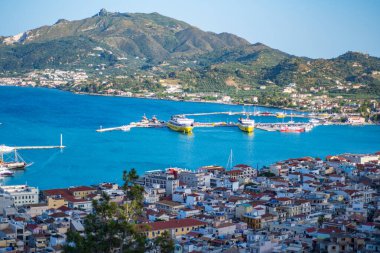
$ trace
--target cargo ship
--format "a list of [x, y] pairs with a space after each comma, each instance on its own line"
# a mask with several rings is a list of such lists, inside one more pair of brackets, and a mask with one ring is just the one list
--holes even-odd
[[248, 118], [242, 119], [244, 118], [239, 118], [238, 122], [238, 126], [240, 130], [250, 133], [253, 132], [255, 126], [255, 122], [254, 120], [249, 118], [249, 116], [246, 117]]
[[180, 115], [174, 115], [176, 116], [172, 116], [170, 120], [167, 122], [167, 126], [172, 130], [179, 132], [187, 133], [191, 133], [193, 128], [194, 121], [193, 119], [189, 119], [184, 116]]

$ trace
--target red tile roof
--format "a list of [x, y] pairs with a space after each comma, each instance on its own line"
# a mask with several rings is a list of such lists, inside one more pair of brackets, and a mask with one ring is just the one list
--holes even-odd
[[198, 226], [202, 226], [206, 225], [206, 223], [192, 218], [187, 218], [185, 219], [175, 220], [163, 221], [155, 222], [147, 224], [150, 228], [149, 230], [153, 231], [160, 230], [177, 228]]
[[318, 233], [327, 234], [337, 233], [341, 233], [342, 231], [340, 229], [334, 228], [320, 228], [318, 231]]
[[67, 189], [72, 192], [79, 191], [95, 191], [96, 189], [91, 187], [85, 186], [80, 186], [76, 187], [71, 187]]
[[54, 213], [48, 216], [55, 218], [63, 218], [68, 217], [70, 216], [62, 212], [56, 212], [58, 213]]
[[239, 165], [235, 165], [234, 168], [250, 168], [251, 166], [243, 164], [237, 164]]
[[316, 228], [314, 227], [309, 227], [311, 228], [307, 228], [305, 231], [308, 233], [312, 233], [316, 231]]
[[228, 175], [239, 174], [243, 173], [243, 171], [238, 169], [234, 169], [236, 170], [231, 170], [226, 172]]

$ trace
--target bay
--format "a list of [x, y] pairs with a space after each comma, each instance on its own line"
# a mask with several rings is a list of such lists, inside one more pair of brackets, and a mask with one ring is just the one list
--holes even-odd
[[[371, 153], [380, 151], [380, 126], [320, 126], [307, 133], [294, 134], [275, 132], [267, 132], [256, 129], [253, 135], [248, 135], [236, 128], [195, 128], [193, 135], [185, 135], [165, 129], [147, 129], [135, 128], [128, 132], [113, 132], [99, 133], [95, 131], [99, 126], [108, 127], [118, 126], [139, 120], [144, 113], [149, 118], [155, 115], [162, 120], [168, 120], [172, 114], [202, 112], [229, 111], [254, 111], [254, 107], [205, 103], [178, 102], [162, 100], [80, 95], [53, 89], [16, 87], [0, 87], [0, 143], [10, 146], [39, 145], [59, 145], [59, 134], [63, 134], [65, 150], [28, 150], [20, 151], [21, 157], [34, 164], [23, 171], [17, 172], [14, 177], [5, 179], [3, 184], [28, 184], [42, 189], [91, 184], [108, 181], [119, 182], [124, 169], [136, 168], [141, 175], [145, 170], [162, 169], [169, 167], [178, 167], [194, 169], [204, 165], [216, 164], [225, 166], [231, 149], [233, 150], [233, 162], [249, 164], [255, 167], [261, 167], [283, 159], [306, 156], [314, 156], [323, 158], [327, 155], [349, 152], [356, 153]], [[195, 117], [197, 121], [207, 122], [218, 121], [237, 121], [237, 116], [220, 115]], [[278, 122], [283, 120], [272, 117], [255, 117], [256, 122]], [[255, 111], [284, 111], [274, 108], [256, 107]]]

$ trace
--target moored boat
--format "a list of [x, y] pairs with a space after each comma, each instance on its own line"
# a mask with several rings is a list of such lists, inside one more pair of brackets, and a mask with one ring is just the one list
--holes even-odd
[[247, 118], [239, 118], [238, 122], [238, 126], [240, 130], [250, 133], [253, 132], [255, 126], [255, 122], [252, 118], [251, 120], [247, 114]]
[[304, 128], [306, 133], [307, 132], [308, 132], [312, 130], [314, 126], [313, 124], [307, 124]]
[[13, 172], [7, 168], [3, 166], [0, 166], [0, 177], [6, 177], [13, 176], [14, 172]]
[[280, 128], [280, 132], [304, 132], [305, 130], [305, 128], [304, 127], [296, 126], [283, 126]]
[[171, 118], [167, 123], [167, 125], [171, 130], [179, 132], [187, 133], [191, 133], [193, 128], [194, 121], [193, 119], [189, 119], [184, 116], [180, 115], [174, 115], [176, 116], [172, 116]]
[[314, 125], [319, 125], [320, 123], [320, 121], [316, 119], [313, 118], [309, 120], [310, 123]]
[[5, 167], [9, 169], [16, 170], [20, 170], [25, 169], [26, 165], [27, 166], [26, 162], [4, 162], [6, 163], [1, 164]]
[[[12, 170], [22, 170], [32, 164], [27, 164], [24, 160], [18, 153], [16, 149], [11, 150], [9, 149], [3, 148], [5, 147], [4, 145], [0, 151], [0, 167], [3, 167]], [[14, 157], [12, 159], [12, 152], [14, 155]], [[11, 154], [7, 154], [5, 153], [11, 153]]]

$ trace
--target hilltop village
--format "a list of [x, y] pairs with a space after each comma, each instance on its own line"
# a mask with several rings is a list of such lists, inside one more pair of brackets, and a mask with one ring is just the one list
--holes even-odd
[[[143, 187], [143, 211], [134, 221], [145, 226], [139, 231], [150, 241], [166, 233], [175, 241], [174, 252], [237, 252], [241, 253], [288, 252], [326, 252], [330, 253], [347, 252], [380, 252], [380, 152], [373, 154], [353, 154], [331, 155], [324, 159], [308, 157], [284, 160], [258, 170], [248, 165], [240, 164], [228, 169], [218, 166], [204, 166], [195, 171], [176, 168], [161, 170], [149, 171], [133, 182]], [[85, 217], [94, 212], [94, 200], [101, 201], [103, 195], [107, 195], [112, 203], [122, 205], [129, 201], [123, 188], [115, 183], [102, 183], [98, 185], [43, 190], [27, 185], [0, 186], [0, 252], [62, 252], [67, 242], [67, 231], [74, 231], [82, 235], [85, 231]]]

